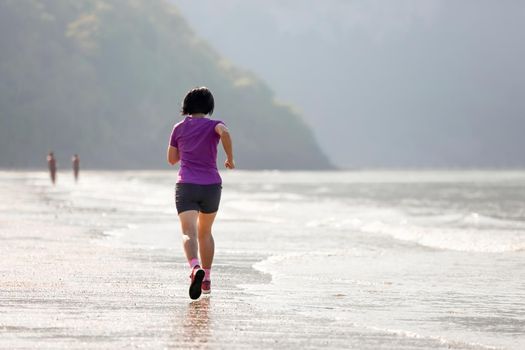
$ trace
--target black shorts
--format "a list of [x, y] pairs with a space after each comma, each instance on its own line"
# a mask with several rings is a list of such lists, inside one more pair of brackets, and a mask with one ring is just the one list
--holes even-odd
[[214, 213], [218, 211], [221, 196], [222, 186], [221, 184], [202, 185], [187, 183], [177, 183], [175, 190], [175, 201], [178, 214], [179, 213], [190, 210], [196, 210], [203, 213]]

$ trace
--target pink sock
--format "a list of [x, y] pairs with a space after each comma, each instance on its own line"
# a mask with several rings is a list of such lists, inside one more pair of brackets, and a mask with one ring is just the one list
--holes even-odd
[[200, 265], [199, 260], [196, 258], [192, 258], [189, 262], [189, 264], [192, 269], [196, 266]]
[[205, 275], [204, 280], [208, 281], [212, 280], [210, 279], [211, 273], [211, 268], [209, 269], [204, 269], [205, 273]]

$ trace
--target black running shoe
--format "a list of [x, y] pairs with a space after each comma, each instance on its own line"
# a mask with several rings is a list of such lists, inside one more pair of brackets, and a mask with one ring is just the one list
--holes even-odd
[[190, 274], [191, 282], [189, 289], [189, 294], [190, 298], [194, 300], [199, 298], [202, 292], [201, 288], [202, 286], [202, 282], [204, 278], [205, 274], [205, 271], [198, 266], [195, 266], [192, 271], [191, 276]]

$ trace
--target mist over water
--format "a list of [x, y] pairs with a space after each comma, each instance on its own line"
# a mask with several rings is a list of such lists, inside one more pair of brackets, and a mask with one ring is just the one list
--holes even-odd
[[[236, 172], [223, 174], [223, 198], [215, 228], [216, 254], [243, 254], [267, 257], [254, 264], [254, 268], [271, 276], [271, 283], [243, 284], [238, 286], [252, 296], [250, 302], [257, 308], [274, 308], [348, 326], [349, 332], [365, 335], [378, 333], [412, 343], [413, 348], [520, 349], [524, 347], [525, 312], [523, 276], [525, 269], [525, 172], [444, 171], [440, 172]], [[86, 172], [77, 186], [67, 180], [47, 193], [51, 200], [62, 203], [61, 220], [97, 227], [104, 232], [103, 244], [149, 247], [182, 256], [179, 228], [173, 201], [174, 172]], [[44, 186], [47, 179], [34, 180]]]
[[521, 97], [525, 92], [525, 72], [521, 62], [525, 61], [525, 3], [521, 1], [475, 1], [402, 0], [398, 1], [327, 0], [323, 1], [301, 0], [276, 1], [203, 0], [197, 5], [193, 0], [172, 0], [201, 36], [205, 38], [231, 61], [257, 73], [275, 89], [277, 98], [296, 107], [310, 124], [321, 146], [334, 163], [343, 167], [433, 167], [523, 167], [525, 163], [522, 150], [525, 146], [519, 132], [525, 128], [525, 100]]

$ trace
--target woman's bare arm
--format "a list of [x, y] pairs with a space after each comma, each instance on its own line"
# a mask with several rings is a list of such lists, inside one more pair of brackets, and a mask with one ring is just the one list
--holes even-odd
[[220, 123], [216, 125], [215, 130], [219, 135], [225, 152], [227, 157], [227, 158], [224, 164], [227, 169], [235, 169], [235, 164], [233, 156], [233, 151], [232, 140], [229, 132], [227, 128], [224, 124]]
[[180, 159], [180, 155], [178, 150], [179, 149], [170, 145], [168, 146], [167, 155], [167, 160], [170, 165], [175, 165]]

